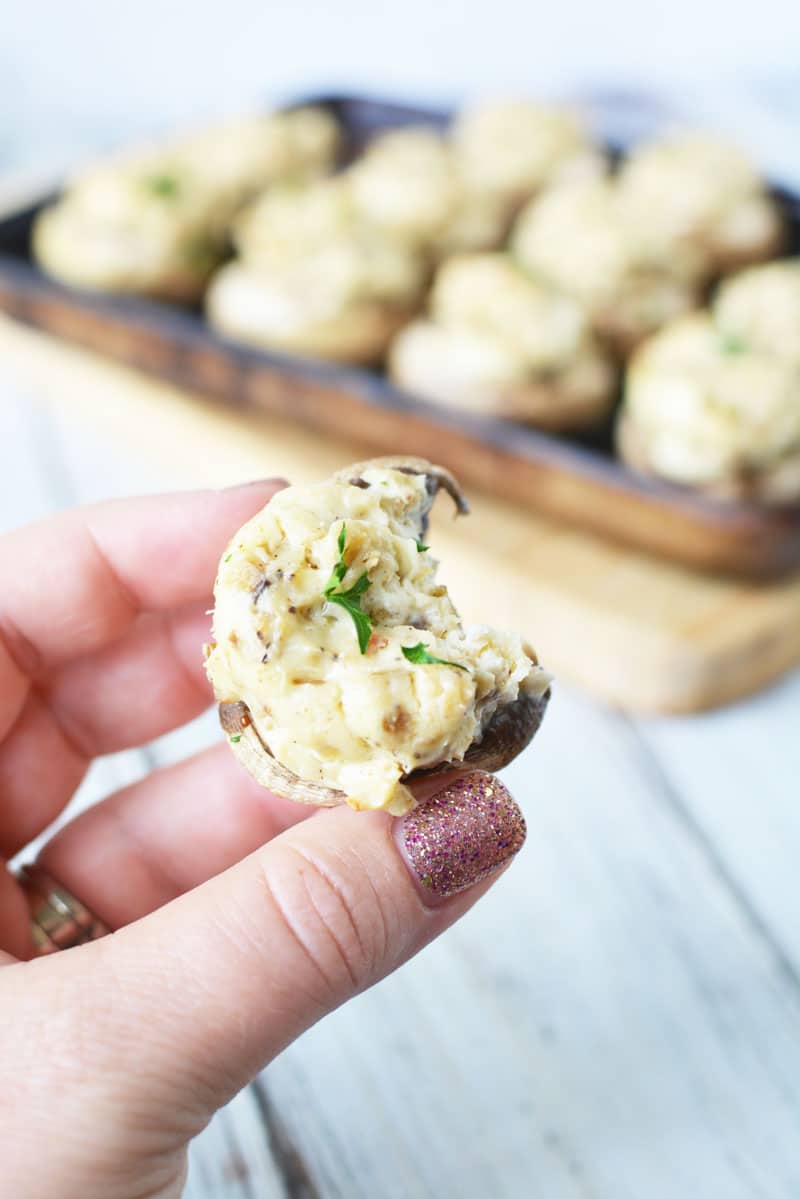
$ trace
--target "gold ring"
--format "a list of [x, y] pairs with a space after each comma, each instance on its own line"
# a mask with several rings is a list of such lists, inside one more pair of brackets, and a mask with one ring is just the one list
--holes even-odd
[[39, 954], [48, 954], [92, 941], [108, 934], [111, 930], [47, 872], [37, 865], [22, 866], [16, 875], [28, 904], [31, 921], [31, 934]]

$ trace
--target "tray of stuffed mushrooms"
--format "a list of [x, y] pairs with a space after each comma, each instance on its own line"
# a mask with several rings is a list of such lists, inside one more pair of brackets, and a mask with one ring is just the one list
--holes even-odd
[[800, 564], [800, 257], [800, 199], [768, 184], [741, 149], [702, 132], [662, 132], [622, 145], [569, 109], [523, 100], [486, 102], [447, 114], [354, 97], [326, 97], [122, 153], [69, 179], [62, 190], [0, 220], [0, 307], [16, 318], [237, 406], [266, 410], [383, 452], [432, 455], [474, 486], [637, 547], [701, 568], [755, 577], [777, 574]]

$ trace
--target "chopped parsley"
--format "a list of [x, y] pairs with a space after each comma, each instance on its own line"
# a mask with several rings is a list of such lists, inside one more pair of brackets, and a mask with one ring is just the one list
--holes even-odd
[[355, 626], [360, 651], [362, 655], [366, 653], [373, 627], [371, 619], [361, 608], [361, 598], [366, 590], [371, 586], [371, 581], [365, 571], [350, 588], [343, 589], [342, 584], [348, 568], [344, 558], [346, 542], [346, 525], [343, 524], [337, 542], [339, 557], [324, 590], [324, 595], [328, 602], [336, 604], [343, 608], [351, 617]]
[[415, 664], [438, 664], [451, 666], [461, 670], [468, 671], [467, 667], [463, 665], [449, 660], [445, 660], [434, 656], [428, 652], [423, 643], [419, 643], [410, 647], [402, 647], [402, 652], [405, 658]]
[[232, 552], [230, 552], [224, 557], [223, 561], [226, 563], [230, 560], [232, 556]]
[[237, 734], [230, 737], [229, 739], [231, 743], [237, 743], [241, 741], [241, 734]]
[[170, 199], [177, 198], [180, 192], [180, 183], [177, 175], [166, 173], [160, 173], [147, 178], [147, 186], [151, 193], [160, 197]]
[[429, 546], [425, 544], [420, 540], [415, 541], [418, 553], [423, 553], [429, 550]]
[[733, 334], [723, 334], [720, 338], [720, 349], [723, 354], [730, 355], [740, 354], [746, 351], [747, 347], [744, 341], [739, 337]]

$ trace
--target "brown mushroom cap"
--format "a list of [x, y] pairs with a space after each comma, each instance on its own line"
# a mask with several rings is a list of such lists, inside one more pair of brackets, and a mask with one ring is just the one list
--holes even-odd
[[405, 474], [425, 477], [428, 494], [434, 499], [439, 490], [445, 490], [453, 500], [459, 515], [469, 514], [469, 506], [459, 484], [451, 472], [420, 457], [408, 456], [385, 456], [352, 464], [336, 472], [332, 478], [348, 481], [353, 477], [359, 477], [364, 470], [376, 468], [394, 469]]
[[[276, 795], [297, 802], [325, 807], [335, 806], [346, 802], [346, 793], [316, 781], [304, 780], [279, 762], [256, 729], [246, 704], [241, 701], [227, 701], [219, 704], [218, 710], [220, 723], [238, 760], [259, 783]], [[462, 760], [442, 762], [430, 767], [416, 770], [403, 778], [402, 782], [411, 783], [436, 774], [459, 768], [492, 772], [506, 766], [528, 745], [541, 723], [550, 695], [549, 687], [541, 696], [522, 692], [515, 701], [497, 710], [479, 739], [470, 746]], [[413, 475], [424, 475], [429, 493], [432, 497], [442, 488], [451, 496], [460, 515], [470, 511], [460, 487], [451, 473], [418, 457], [384, 457], [353, 464], [337, 472], [333, 478], [349, 481], [360, 476], [363, 471], [375, 467], [394, 469]], [[538, 662], [535, 653], [526, 645], [525, 651], [534, 665]]]

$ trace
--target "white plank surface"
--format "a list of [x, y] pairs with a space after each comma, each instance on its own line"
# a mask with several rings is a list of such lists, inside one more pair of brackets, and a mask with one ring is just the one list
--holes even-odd
[[739, 892], [753, 922], [760, 925], [800, 979], [800, 671], [751, 700], [693, 719], [641, 721], [637, 732], [652, 757], [652, 763], [670, 788], [673, 802], [687, 817], [731, 888]]
[[184, 1199], [300, 1199], [288, 1187], [281, 1159], [273, 1157], [271, 1140], [265, 1127], [262, 1104], [254, 1089], [249, 1087], [217, 1114], [207, 1129], [191, 1146], [189, 1175]]
[[325, 1196], [602, 1196], [611, 1199], [670, 1199], [674, 1196], [794, 1196], [800, 1193], [800, 1008], [797, 991], [696, 840], [641, 769], [618, 719], [558, 691], [536, 747], [506, 774], [526, 809], [532, 834], [521, 858], [487, 898], [458, 928], [393, 979], [332, 1017], [284, 1055], [265, 1075]]
[[[193, 1147], [187, 1195], [194, 1199], [300, 1196], [345, 1199], [508, 1196], [550, 1199], [668, 1199], [688, 1195], [793, 1199], [800, 1193], [800, 1017], [797, 862], [800, 851], [797, 718], [800, 677], [744, 704], [708, 716], [632, 724], [559, 687], [537, 744], [508, 774], [529, 818], [530, 836], [523, 855], [488, 898], [449, 935], [394, 977], [314, 1028], [265, 1072], [258, 1093], [247, 1092], [217, 1118]], [[66, 503], [170, 485], [171, 480], [97, 436], [78, 429], [6, 384], [0, 396], [0, 466], [5, 480], [0, 525], [7, 527]], [[176, 759], [218, 734], [207, 716], [137, 755], [115, 755], [91, 777], [78, 802], [92, 802], [152, 763]]]

